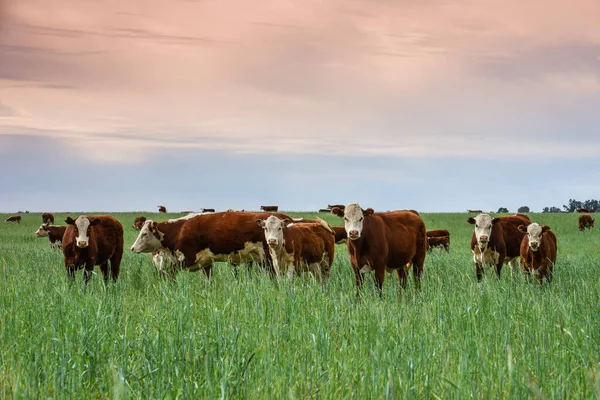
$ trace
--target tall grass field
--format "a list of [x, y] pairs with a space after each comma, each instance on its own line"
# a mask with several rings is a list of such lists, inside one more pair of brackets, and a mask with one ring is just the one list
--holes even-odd
[[[129, 249], [138, 234], [130, 227], [138, 213], [115, 213], [125, 228], [125, 250], [118, 282], [105, 286], [98, 266], [87, 288], [80, 270], [74, 283], [68, 281], [61, 251], [51, 249], [47, 238], [35, 238], [34, 233], [41, 223], [41, 214], [22, 214], [22, 224], [0, 223], [0, 398], [111, 398], [249, 398], [390, 399], [421, 398], [600, 398], [600, 232], [596, 229], [582, 233], [578, 231], [576, 214], [529, 214], [532, 221], [550, 225], [558, 237], [558, 258], [551, 285], [526, 282], [521, 271], [505, 266], [500, 280], [490, 268], [478, 284], [469, 245], [473, 226], [466, 222], [467, 214], [421, 214], [428, 229], [450, 229], [451, 252], [435, 250], [427, 255], [421, 291], [415, 290], [411, 275], [407, 292], [399, 295], [397, 275], [386, 274], [383, 300], [377, 295], [372, 274], [366, 280], [361, 301], [356, 300], [354, 279], [345, 245], [338, 245], [327, 290], [309, 276], [277, 283], [256, 267], [235, 277], [231, 265], [216, 263], [210, 284], [202, 272], [180, 271], [175, 284], [162, 280], [155, 271], [149, 254], [133, 254]], [[142, 213], [157, 221], [182, 215]], [[332, 214], [319, 215], [335, 226], [343, 222]], [[65, 214], [55, 214], [56, 224], [64, 224]], [[316, 213], [288, 213], [313, 219]]]

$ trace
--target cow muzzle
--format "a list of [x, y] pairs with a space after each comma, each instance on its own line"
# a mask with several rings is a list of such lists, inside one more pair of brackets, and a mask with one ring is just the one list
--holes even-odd
[[530, 242], [529, 247], [530, 247], [532, 251], [536, 252], [539, 248], [539, 243], [537, 242]]
[[356, 230], [352, 230], [348, 232], [348, 237], [352, 240], [356, 240], [360, 238], [360, 233]]
[[489, 239], [488, 236], [481, 236], [478, 241], [478, 244], [481, 249], [485, 249], [487, 247]]
[[268, 239], [268, 245], [272, 247], [277, 245], [278, 243], [277, 244], [277, 239]]
[[88, 242], [84, 241], [78, 241], [77, 243], [77, 247], [81, 248], [85, 248], [88, 247]]

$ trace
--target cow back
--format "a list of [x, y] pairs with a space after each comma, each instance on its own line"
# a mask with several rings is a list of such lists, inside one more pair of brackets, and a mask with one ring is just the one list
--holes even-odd
[[[521, 215], [516, 215], [514, 216], [510, 216], [500, 217], [500, 224], [502, 227], [503, 235], [506, 248], [506, 257], [511, 258], [518, 257], [520, 254], [520, 249], [523, 238], [526, 234], [519, 231], [517, 226], [522, 225], [526, 226], [532, 223], [527, 216]], [[495, 230], [496, 226], [492, 229]]]

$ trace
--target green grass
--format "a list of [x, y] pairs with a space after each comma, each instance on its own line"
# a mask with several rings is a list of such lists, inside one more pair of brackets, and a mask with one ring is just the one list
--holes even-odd
[[[436, 251], [427, 255], [422, 290], [417, 294], [411, 280], [406, 294], [399, 296], [396, 274], [386, 276], [383, 302], [376, 294], [372, 277], [367, 278], [361, 303], [355, 300], [354, 280], [344, 245], [338, 247], [327, 292], [308, 277], [277, 284], [256, 269], [235, 279], [230, 265], [216, 264], [210, 285], [202, 273], [179, 272], [175, 286], [158, 278], [148, 255], [135, 255], [126, 249], [118, 282], [105, 287], [98, 270], [86, 289], [80, 271], [74, 284], [68, 283], [61, 253], [51, 249], [47, 238], [36, 239], [33, 234], [41, 222], [40, 214], [28, 214], [20, 225], [0, 223], [0, 398], [379, 398], [600, 398], [600, 292], [599, 257], [600, 231], [578, 232], [576, 214], [530, 214], [533, 221], [550, 224], [558, 236], [558, 259], [552, 285], [527, 284], [521, 273], [506, 266], [499, 281], [490, 269], [478, 285], [469, 248], [472, 226], [466, 222], [466, 214], [422, 214], [428, 229], [447, 228], [451, 231], [451, 253]], [[125, 226], [125, 248], [132, 244], [138, 234], [130, 228], [136, 213], [114, 214]], [[338, 226], [342, 221], [333, 215], [319, 215]], [[159, 220], [180, 215], [153, 215]], [[290, 213], [313, 218], [315, 214]], [[57, 224], [66, 216], [56, 215]]]

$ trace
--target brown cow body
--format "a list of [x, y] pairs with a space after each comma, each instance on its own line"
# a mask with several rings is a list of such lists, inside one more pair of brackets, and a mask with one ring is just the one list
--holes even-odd
[[342, 210], [346, 209], [345, 208], [345, 205], [339, 204], [334, 204], [332, 205], [328, 205], [328, 209], [331, 211], [334, 208], [338, 208]]
[[449, 252], [450, 243], [450, 239], [449, 236], [435, 236], [433, 237], [428, 237], [428, 251], [430, 251], [434, 249], [435, 248], [442, 248]]
[[422, 218], [410, 211], [398, 211], [375, 213], [372, 209], [362, 210], [357, 202], [346, 206], [344, 211], [338, 208], [332, 209], [332, 213], [344, 218], [346, 231], [348, 235], [347, 246], [357, 285], [357, 295], [359, 295], [364, 279], [364, 273], [374, 271], [379, 293], [382, 297], [382, 289], [386, 271], [390, 272], [396, 270], [402, 289], [406, 289], [408, 270], [412, 265], [414, 282], [418, 288], [420, 284], [427, 248], [426, 228]]
[[62, 248], [62, 242], [65, 230], [66, 230], [66, 226], [59, 226], [51, 225], [44, 223], [40, 227], [35, 233], [36, 237], [48, 237], [52, 248]]
[[441, 230], [433, 230], [427, 231], [427, 236], [428, 238], [435, 237], [446, 236], [450, 236], [450, 234], [448, 230], [444, 229], [439, 229]]
[[[549, 283], [552, 281], [553, 269], [557, 256], [557, 242], [555, 234], [551, 231], [549, 226], [539, 226], [539, 224], [531, 224], [528, 226], [522, 225], [519, 227], [520, 231], [527, 234], [522, 240], [520, 251], [521, 265], [525, 272], [528, 276], [533, 275], [541, 283], [545, 277]], [[531, 230], [537, 231], [535, 239], [532, 244]]]
[[578, 221], [578, 227], [580, 231], [584, 231], [586, 228], [590, 229], [594, 228], [594, 221], [595, 221], [591, 216], [587, 214], [584, 214], [579, 216]]
[[345, 229], [345, 227], [333, 226], [330, 228], [333, 230], [335, 238], [335, 243], [338, 244], [346, 243], [347, 237], [347, 233]]
[[141, 230], [141, 229], [143, 225], [146, 220], [146, 217], [144, 216], [139, 216], [135, 218], [133, 225], [133, 229], [136, 230]]
[[594, 213], [595, 211], [595, 210], [583, 208], [580, 208], [576, 209], [576, 212], [581, 213]]
[[4, 221], [7, 222], [16, 222], [20, 224], [21, 220], [21, 216], [11, 216]]
[[[83, 268], [85, 283], [89, 282], [95, 265], [99, 265], [104, 277], [104, 281], [108, 282], [109, 276], [116, 282], [120, 271], [120, 265], [123, 252], [123, 228], [120, 222], [111, 215], [85, 217], [81, 216], [74, 221], [71, 217], [66, 219], [67, 227], [63, 237], [63, 256], [69, 278], [74, 279], [75, 271]], [[90, 221], [87, 233], [81, 231], [81, 222], [84, 218]], [[87, 234], [87, 242], [81, 242], [81, 236]]]
[[47, 212], [42, 214], [42, 223], [49, 224], [54, 224], [54, 217], [52, 213], [47, 213]]
[[261, 204], [260, 209], [266, 212], [277, 212], [278, 210], [278, 206], [266, 206], [262, 205]]

